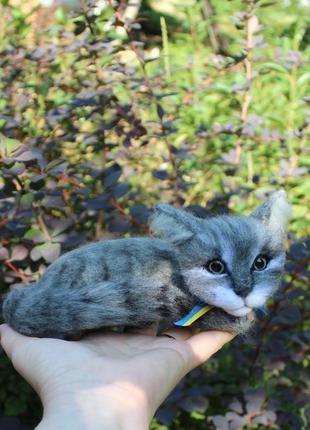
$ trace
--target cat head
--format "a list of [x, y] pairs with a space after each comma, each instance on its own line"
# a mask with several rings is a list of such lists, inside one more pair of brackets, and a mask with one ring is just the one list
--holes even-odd
[[151, 220], [150, 225], [154, 235], [173, 244], [177, 249], [182, 270], [186, 283], [190, 291], [198, 300], [221, 308], [234, 316], [244, 316], [254, 308], [261, 307], [277, 288], [280, 282], [285, 260], [285, 244], [288, 222], [292, 213], [284, 191], [277, 191], [271, 195], [269, 199], [249, 216], [218, 216], [207, 219], [200, 219], [183, 210], [177, 209], [171, 206], [162, 204], [157, 206]]

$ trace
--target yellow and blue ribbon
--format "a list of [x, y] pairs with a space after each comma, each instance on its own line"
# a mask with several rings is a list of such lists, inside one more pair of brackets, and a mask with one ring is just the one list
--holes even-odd
[[202, 316], [208, 312], [214, 307], [209, 305], [203, 304], [198, 304], [184, 317], [180, 320], [174, 323], [174, 325], [186, 327], [187, 326], [189, 326]]

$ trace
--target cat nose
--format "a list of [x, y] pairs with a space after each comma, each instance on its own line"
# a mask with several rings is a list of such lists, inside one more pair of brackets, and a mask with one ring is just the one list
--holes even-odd
[[245, 287], [241, 289], [236, 292], [236, 294], [243, 298], [245, 298], [250, 292], [252, 288], [250, 287]]

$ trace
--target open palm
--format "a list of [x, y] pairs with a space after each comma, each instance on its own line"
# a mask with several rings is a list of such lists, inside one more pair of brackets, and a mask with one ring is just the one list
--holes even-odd
[[[182, 328], [169, 330], [166, 336], [151, 336], [156, 333], [150, 329], [135, 333], [120, 334], [111, 332], [90, 334], [78, 341], [70, 341], [42, 338], [32, 338], [20, 335], [4, 324], [0, 326], [1, 344], [18, 372], [32, 385], [39, 395], [44, 405], [63, 404], [69, 399], [73, 399], [78, 403], [84, 404], [94, 396], [113, 409], [116, 403], [132, 415], [144, 415], [143, 421], [149, 422], [156, 410], [164, 399], [186, 373], [206, 360], [234, 336], [228, 333], [212, 331], [192, 335], [190, 330]], [[101, 407], [96, 401], [97, 407]]]

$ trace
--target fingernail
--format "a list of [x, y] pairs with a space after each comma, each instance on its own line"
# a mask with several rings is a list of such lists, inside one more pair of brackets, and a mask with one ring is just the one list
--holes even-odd
[[159, 336], [163, 336], [176, 340], [174, 336], [173, 338], [173, 336], [166, 333], [164, 333]]

